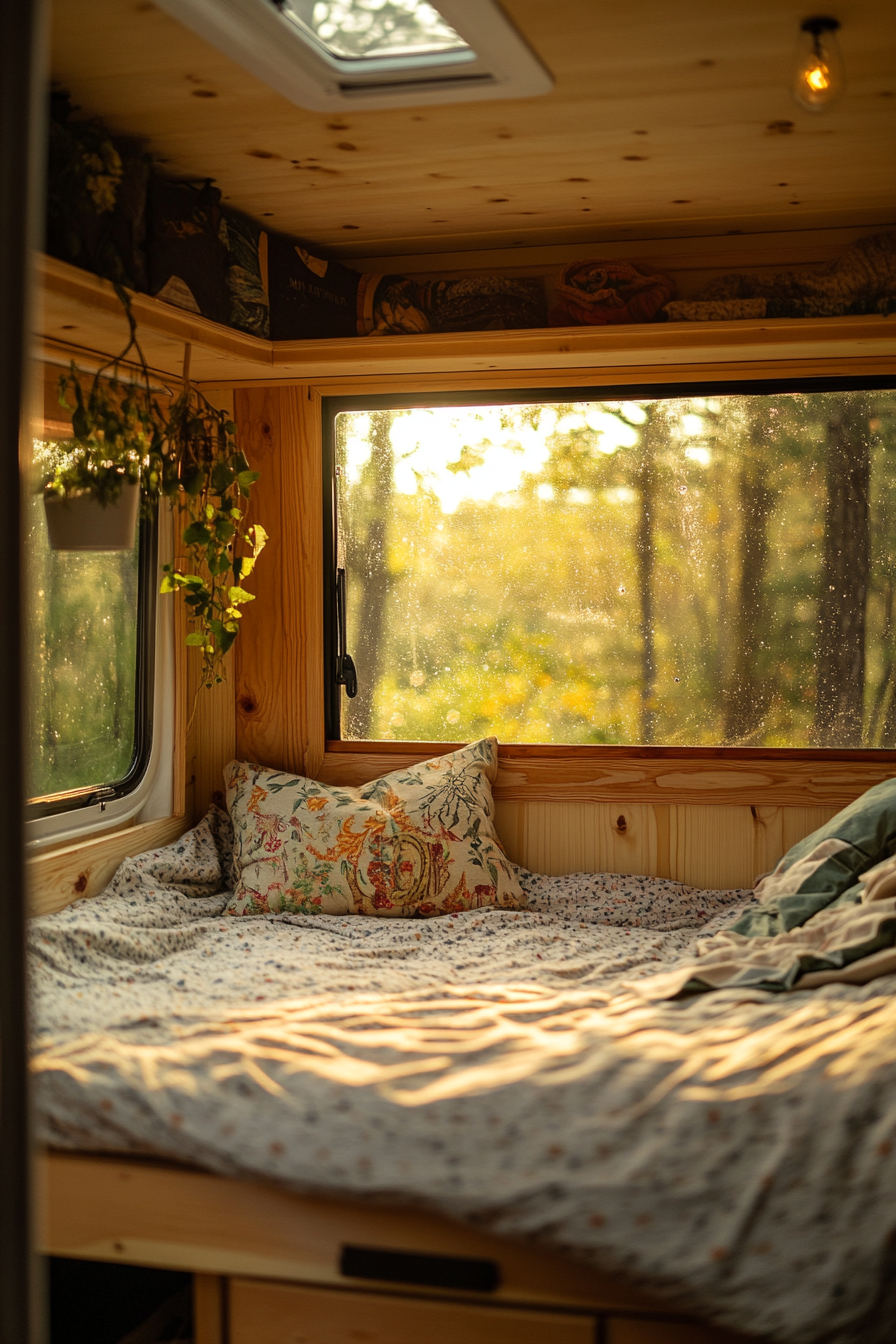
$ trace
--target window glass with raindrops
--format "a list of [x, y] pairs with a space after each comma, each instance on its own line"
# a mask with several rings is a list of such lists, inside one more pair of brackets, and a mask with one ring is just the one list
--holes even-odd
[[461, 741], [495, 733], [503, 742], [699, 746], [873, 748], [896, 747], [896, 391], [841, 389], [601, 400], [596, 389], [580, 400], [339, 410], [333, 421], [339, 563], [345, 570], [345, 642], [357, 670], [357, 695], [341, 697], [341, 737], [356, 740]]

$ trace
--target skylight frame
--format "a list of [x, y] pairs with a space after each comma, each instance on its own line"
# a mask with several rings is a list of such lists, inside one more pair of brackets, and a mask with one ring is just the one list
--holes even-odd
[[313, 34], [282, 13], [274, 0], [158, 0], [160, 7], [199, 34], [269, 86], [299, 106], [314, 111], [413, 106], [474, 100], [531, 97], [547, 93], [554, 86], [552, 77], [494, 0], [437, 0], [435, 7], [471, 50], [356, 59], [335, 57]]

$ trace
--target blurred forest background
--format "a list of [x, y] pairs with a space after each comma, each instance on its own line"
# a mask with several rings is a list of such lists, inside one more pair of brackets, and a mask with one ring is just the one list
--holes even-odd
[[28, 565], [25, 606], [27, 626], [26, 683], [29, 695], [29, 794], [32, 798], [121, 780], [128, 772], [134, 755], [138, 585], [138, 548], [126, 553], [54, 552], [49, 548], [42, 496], [35, 493], [28, 499], [25, 520]]
[[896, 747], [896, 392], [840, 391], [627, 401], [363, 411], [338, 414], [336, 427], [341, 554], [348, 578], [348, 648], [358, 668], [359, 696], [343, 700], [342, 733], [345, 738], [462, 741], [493, 733], [506, 742], [849, 747]]

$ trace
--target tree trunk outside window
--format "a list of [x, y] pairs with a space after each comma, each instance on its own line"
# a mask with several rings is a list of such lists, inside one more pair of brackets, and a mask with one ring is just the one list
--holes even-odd
[[734, 595], [732, 668], [724, 693], [724, 737], [726, 744], [747, 744], [760, 732], [768, 701], [768, 687], [759, 672], [758, 650], [770, 619], [765, 585], [769, 559], [769, 522], [776, 498], [769, 482], [770, 469], [763, 434], [764, 423], [757, 418], [753, 421], [750, 437], [744, 445], [738, 476], [738, 491], [740, 534], [739, 563]]
[[828, 422], [826, 471], [827, 495], [824, 531], [824, 551], [818, 624], [815, 736], [817, 746], [860, 746], [863, 740], [867, 587], [870, 562], [870, 515], [869, 506], [870, 454], [861, 416], [856, 415], [857, 406], [849, 399]]
[[645, 424], [641, 439], [639, 460], [634, 475], [634, 482], [639, 494], [640, 505], [636, 541], [637, 569], [640, 617], [641, 655], [640, 742], [652, 745], [656, 735], [656, 661], [655, 638], [655, 545], [657, 498], [655, 439], [658, 432], [655, 409], [652, 418]]

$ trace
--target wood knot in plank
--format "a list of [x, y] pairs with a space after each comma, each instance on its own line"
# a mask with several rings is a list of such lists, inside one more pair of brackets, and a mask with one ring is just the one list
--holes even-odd
[[624, 815], [620, 814], [617, 818], [613, 828], [620, 834], [624, 834], [627, 830], [627, 822]]
[[83, 894], [87, 887], [88, 883], [88, 872], [81, 872], [74, 883], [74, 891], [79, 894]]

